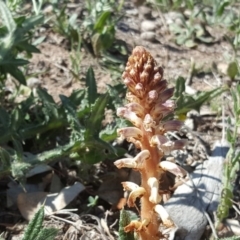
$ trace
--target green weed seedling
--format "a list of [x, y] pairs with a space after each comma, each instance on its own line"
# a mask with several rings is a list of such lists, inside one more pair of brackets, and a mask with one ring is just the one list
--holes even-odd
[[27, 59], [19, 58], [19, 53], [24, 53], [30, 55], [33, 53], [39, 53], [39, 50], [35, 46], [31, 44], [32, 35], [32, 31], [35, 26], [43, 22], [43, 15], [33, 16], [28, 17], [26, 16], [22, 16], [14, 18], [9, 10], [3, 1], [0, 1], [0, 11], [3, 25], [0, 28], [0, 81], [6, 81], [6, 75], [10, 74], [22, 84], [26, 84], [26, 80], [21, 68], [28, 63]]
[[57, 234], [58, 230], [54, 228], [46, 228], [42, 226], [44, 219], [44, 206], [42, 206], [38, 211], [33, 218], [29, 223], [24, 233], [24, 236], [22, 240], [53, 240]]
[[89, 204], [88, 202], [87, 207], [92, 207], [90, 208], [97, 206], [98, 201], [99, 197], [97, 196], [94, 197], [90, 196], [89, 195], [88, 200]]

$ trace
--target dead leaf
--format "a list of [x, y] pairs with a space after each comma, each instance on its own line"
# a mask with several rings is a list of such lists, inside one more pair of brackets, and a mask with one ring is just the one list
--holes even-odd
[[62, 190], [58, 195], [57, 193], [53, 194], [49, 194], [45, 192], [25, 193], [20, 193], [17, 198], [17, 204], [20, 211], [23, 217], [27, 220], [31, 220], [34, 215], [38, 210], [40, 206], [44, 204], [45, 214], [48, 215], [52, 214], [62, 209], [68, 205], [77, 195], [85, 189], [85, 186], [78, 182], [77, 182], [72, 186], [66, 187], [62, 189]]
[[31, 169], [26, 175], [27, 178], [31, 177], [38, 174], [50, 171], [53, 169], [51, 167], [45, 164], [41, 164], [39, 165], [38, 165]]
[[43, 203], [47, 196], [47, 193], [45, 192], [35, 192], [31, 193], [20, 193], [17, 198], [17, 205], [20, 211], [22, 216], [28, 221], [32, 219]]

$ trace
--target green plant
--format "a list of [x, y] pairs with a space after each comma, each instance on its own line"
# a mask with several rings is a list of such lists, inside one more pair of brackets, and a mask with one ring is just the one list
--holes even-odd
[[44, 219], [44, 206], [42, 206], [34, 216], [32, 220], [29, 223], [24, 233], [23, 239], [21, 240], [53, 240], [57, 234], [58, 230], [54, 228], [46, 228], [42, 226]]
[[89, 204], [88, 202], [87, 207], [93, 207], [97, 206], [98, 198], [100, 197], [96, 196], [94, 197], [90, 196], [89, 195], [88, 200]]
[[178, 149], [182, 149], [186, 142], [185, 140], [170, 141], [165, 135], [168, 131], [177, 131], [181, 128], [183, 123], [178, 120], [165, 120], [169, 115], [174, 112], [174, 102], [170, 99], [174, 92], [174, 88], [167, 88], [167, 81], [163, 79], [163, 69], [157, 66], [155, 61], [151, 55], [142, 47], [136, 47], [129, 58], [127, 65], [123, 74], [123, 80], [128, 89], [126, 96], [129, 103], [124, 106], [117, 109], [117, 114], [131, 122], [134, 126], [118, 129], [118, 134], [122, 137], [133, 143], [141, 151], [133, 158], [124, 158], [114, 162], [117, 168], [132, 168], [141, 173], [141, 187], [132, 182], [122, 182], [124, 190], [130, 192], [128, 196], [127, 203], [128, 207], [135, 207], [138, 209], [136, 201], [139, 197], [141, 202], [139, 211], [140, 215], [140, 220], [132, 220], [129, 224], [123, 227], [125, 232], [136, 232], [141, 240], [149, 239], [156, 240], [165, 237], [163, 231], [170, 228], [176, 228], [168, 214], [161, 204], [165, 199], [169, 197], [171, 192], [174, 188], [174, 184], [169, 177], [168, 172], [172, 173], [180, 178], [187, 176], [186, 172], [173, 162], [165, 161], [162, 158], [173, 150]]
[[86, 3], [88, 12], [88, 14], [84, 20], [83, 25], [83, 31], [82, 31], [86, 44], [88, 45], [90, 44], [95, 55], [98, 56], [103, 52], [110, 49], [112, 47], [115, 40], [115, 27], [122, 16], [118, 16], [122, 6], [123, 2], [117, 6], [114, 1], [110, 0], [101, 0], [96, 3], [92, 0], [88, 0]]
[[[105, 127], [101, 124], [105, 117], [105, 110], [108, 106], [114, 108], [113, 101], [109, 94], [101, 94], [97, 93], [97, 88], [93, 70], [89, 68], [86, 78], [86, 82], [87, 88], [75, 91], [68, 97], [60, 95], [61, 104], [57, 104], [49, 94], [44, 89], [38, 89], [36, 98], [32, 94], [25, 100], [18, 104], [12, 109], [7, 110], [2, 107], [0, 109], [0, 144], [5, 145], [12, 142], [13, 147], [0, 147], [0, 160], [2, 164], [0, 166], [0, 176], [11, 174], [18, 179], [23, 178], [26, 171], [31, 167], [41, 162], [49, 163], [65, 156], [74, 159], [79, 160], [83, 163], [92, 164], [99, 162], [107, 158], [114, 159], [118, 154], [122, 154], [126, 151], [120, 148], [115, 148], [110, 144], [116, 135], [116, 126], [111, 127], [107, 126]], [[26, 154], [26, 152], [39, 152], [36, 154]], [[30, 141], [31, 144], [22, 144]], [[57, 136], [60, 140], [55, 140]], [[51, 150], [45, 150], [46, 148]]]
[[180, 77], [176, 80], [176, 84], [174, 94], [174, 99], [176, 100], [176, 104], [175, 115], [180, 119], [185, 119], [186, 115], [189, 111], [194, 109], [195, 110], [199, 111], [202, 105], [207, 102], [210, 101], [221, 94], [228, 89], [227, 88], [226, 86], [225, 86], [221, 88], [217, 88], [213, 90], [206, 92], [197, 92], [194, 96], [186, 94], [185, 91], [185, 79], [181, 77]]
[[75, 79], [79, 79], [79, 78], [81, 71], [81, 66], [80, 68], [82, 59], [81, 45], [82, 46], [81, 42], [81, 38], [79, 36], [79, 41], [78, 41], [76, 49], [73, 46], [72, 48], [72, 52], [70, 56], [71, 63], [71, 67], [70, 71]]
[[134, 233], [132, 232], [126, 232], [124, 231], [124, 227], [130, 224], [131, 221], [130, 216], [130, 215], [126, 210], [122, 209], [120, 212], [119, 229], [119, 238], [117, 239], [122, 240], [134, 240]]
[[186, 19], [185, 15], [180, 14], [178, 19], [182, 22], [180, 23], [174, 23], [170, 24], [169, 28], [172, 33], [175, 34], [175, 40], [178, 45], [184, 45], [189, 48], [196, 47], [198, 41], [205, 43], [212, 43], [216, 40], [210, 35], [206, 29], [204, 24], [199, 21], [200, 22], [195, 21], [197, 16], [193, 16], [191, 15], [190, 19]]
[[198, 2], [197, 0], [185, 0], [187, 1], [175, 0], [171, 1], [165, 0], [156, 0], [157, 5], [160, 7], [165, 11], [169, 11], [169, 9], [177, 11], [181, 11], [185, 9], [193, 9], [194, 7]]
[[227, 141], [229, 142], [230, 146], [226, 159], [226, 163], [224, 169], [223, 187], [221, 199], [220, 203], [218, 207], [217, 214], [218, 219], [220, 222], [225, 218], [228, 216], [229, 210], [230, 209], [232, 205], [233, 191], [233, 187], [232, 183], [236, 178], [236, 174], [237, 172], [240, 168], [240, 152], [238, 151], [236, 146], [238, 141], [238, 132], [240, 128], [240, 85], [238, 84], [236, 88], [231, 90], [231, 94], [233, 99], [233, 105], [234, 123], [229, 117], [228, 122], [228, 126], [234, 125], [233, 129], [232, 131], [230, 127], [227, 128]]
[[67, 14], [66, 10], [66, 6], [64, 3], [63, 6], [62, 5], [60, 11], [59, 8], [54, 8], [55, 19], [54, 22], [54, 30], [67, 38], [69, 42], [73, 45], [76, 41], [78, 43], [80, 40], [81, 42], [80, 25], [79, 27], [80, 24], [77, 18], [78, 18], [78, 15], [76, 13], [70, 14], [72, 15]]
[[3, 25], [0, 29], [0, 81], [5, 81], [7, 74], [10, 74], [22, 84], [26, 84], [26, 80], [21, 68], [28, 63], [27, 59], [19, 58], [20, 54], [24, 53], [29, 56], [33, 53], [38, 53], [39, 51], [31, 42], [33, 32], [32, 31], [36, 25], [40, 24], [43, 20], [43, 16], [39, 14], [38, 16], [29, 16], [31, 17], [23, 16], [14, 18], [9, 10], [6, 6], [3, 1], [0, 1], [0, 10], [2, 18]]

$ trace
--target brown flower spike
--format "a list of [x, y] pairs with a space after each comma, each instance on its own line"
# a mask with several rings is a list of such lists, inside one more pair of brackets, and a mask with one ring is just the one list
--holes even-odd
[[141, 240], [158, 240], [162, 238], [164, 233], [159, 230], [168, 228], [174, 225], [167, 213], [160, 204], [164, 199], [168, 198], [173, 188], [174, 184], [167, 174], [168, 171], [181, 178], [187, 175], [181, 168], [173, 163], [161, 160], [164, 155], [176, 149], [181, 149], [185, 144], [185, 140], [171, 141], [164, 134], [169, 131], [178, 131], [183, 125], [181, 121], [176, 120], [164, 121], [165, 117], [173, 112], [175, 107], [174, 102], [170, 99], [174, 93], [174, 88], [167, 88], [167, 81], [163, 79], [163, 68], [157, 66], [153, 57], [142, 46], [137, 46], [133, 51], [131, 56], [129, 57], [127, 65], [123, 74], [123, 83], [127, 86], [128, 90], [126, 97], [129, 103], [117, 110], [118, 116], [123, 117], [131, 122], [135, 126], [126, 128], [119, 129], [118, 134], [125, 138], [130, 142], [134, 143], [136, 147], [141, 149], [140, 153], [133, 158], [126, 158], [115, 161], [115, 165], [119, 168], [125, 167], [134, 169], [141, 173], [141, 186], [128, 182], [123, 183], [124, 189], [130, 192], [127, 204], [131, 207], [135, 206], [135, 200], [140, 197], [141, 201], [140, 220], [133, 221], [124, 228], [126, 232], [133, 231], [137, 232]]

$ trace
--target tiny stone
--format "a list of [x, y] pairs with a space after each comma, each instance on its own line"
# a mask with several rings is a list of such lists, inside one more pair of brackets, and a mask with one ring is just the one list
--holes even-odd
[[151, 41], [152, 41], [152, 42], [156, 40], [156, 38], [154, 37], [156, 37], [154, 32], [148, 31], [150, 32], [145, 32], [141, 33], [140, 37], [144, 40]]
[[144, 6], [140, 6], [139, 9], [139, 13], [143, 18], [147, 19], [151, 19], [152, 17], [152, 10], [148, 7]]
[[45, 14], [48, 14], [53, 12], [53, 6], [51, 5], [46, 6], [43, 10], [44, 15]]
[[27, 86], [32, 89], [35, 88], [39, 87], [41, 84], [42, 83], [41, 80], [37, 79], [39, 78], [32, 77], [28, 79], [27, 80]]
[[194, 123], [193, 119], [188, 118], [188, 119], [185, 120], [184, 125], [190, 129], [193, 130], [194, 128]]
[[152, 32], [155, 31], [156, 27], [156, 25], [154, 21], [147, 20], [143, 20], [145, 21], [142, 21], [141, 26], [141, 31], [144, 32], [150, 32], [148, 31]]

